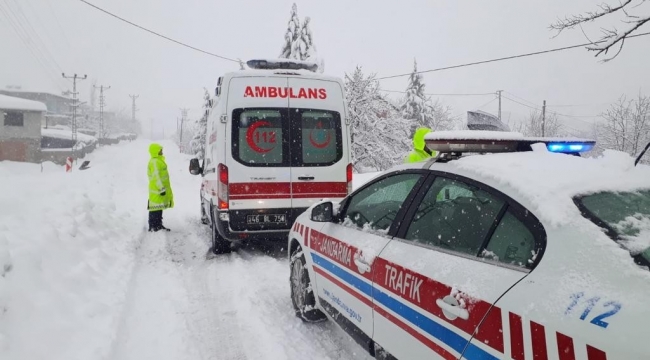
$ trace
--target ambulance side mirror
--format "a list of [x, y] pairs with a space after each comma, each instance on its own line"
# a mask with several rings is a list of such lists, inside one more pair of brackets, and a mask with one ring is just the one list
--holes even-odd
[[333, 222], [333, 206], [332, 202], [324, 202], [314, 207], [311, 212], [311, 220], [315, 222]]
[[203, 170], [200, 166], [199, 161], [198, 159], [194, 158], [190, 160], [189, 170], [190, 174], [194, 175], [198, 175], [202, 174]]

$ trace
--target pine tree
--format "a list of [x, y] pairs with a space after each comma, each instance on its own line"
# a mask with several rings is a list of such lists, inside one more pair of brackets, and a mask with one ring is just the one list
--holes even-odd
[[209, 92], [205, 88], [203, 109], [204, 111], [202, 117], [198, 121], [196, 125], [196, 131], [190, 143], [191, 149], [192, 151], [198, 159], [203, 159], [205, 155], [205, 146], [207, 134], [207, 124], [210, 107], [210, 96]]
[[396, 164], [400, 163], [409, 149], [410, 140], [408, 132], [408, 123], [402, 118], [397, 109], [379, 93], [379, 84], [374, 74], [364, 75], [361, 68], [357, 67], [352, 75], [345, 74], [346, 102], [348, 106], [348, 111], [352, 125], [352, 142], [351, 149], [356, 171], [379, 170], [385, 170]]
[[444, 106], [438, 101], [432, 102], [430, 97], [425, 94], [425, 86], [422, 80], [422, 75], [417, 72], [417, 63], [414, 59], [414, 69], [412, 74], [410, 75], [405, 97], [400, 108], [403, 117], [409, 121], [410, 125], [410, 132], [412, 135], [418, 127], [426, 127], [435, 130], [448, 130], [454, 128], [455, 124], [458, 120], [452, 117], [449, 108]]
[[428, 125], [429, 109], [427, 105], [429, 100], [424, 93], [425, 86], [422, 81], [422, 76], [417, 73], [417, 63], [414, 59], [414, 69], [409, 78], [409, 82], [406, 91], [406, 95], [401, 108], [403, 117], [411, 122], [411, 133], [413, 133], [417, 128], [422, 126], [427, 127]]
[[281, 51], [280, 58], [284, 58], [300, 60], [301, 59], [300, 42], [301, 31], [300, 22], [297, 12], [297, 5], [294, 3], [292, 7], [290, 19], [288, 23], [287, 31], [285, 34], [285, 41]]

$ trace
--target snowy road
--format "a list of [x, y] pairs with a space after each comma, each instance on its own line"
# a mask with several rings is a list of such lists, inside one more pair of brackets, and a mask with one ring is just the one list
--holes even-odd
[[[39, 219], [51, 227], [68, 218], [77, 219], [70, 239], [86, 244], [86, 253], [63, 257], [55, 266], [61, 276], [47, 276], [48, 269], [27, 273], [21, 268], [43, 254], [31, 254], [37, 250], [18, 246], [39, 233], [0, 222], [0, 230], [9, 229], [7, 239], [12, 266], [6, 288], [16, 296], [5, 301], [7, 320], [0, 328], [0, 359], [42, 359], [46, 353], [48, 359], [164, 360], [251, 359], [365, 359], [370, 357], [333, 323], [305, 324], [294, 315], [289, 296], [288, 263], [281, 245], [275, 246], [271, 255], [259, 250], [258, 246], [246, 245], [229, 255], [215, 257], [207, 253], [210, 230], [199, 222], [197, 191], [201, 179], [187, 174], [187, 157], [179, 154], [171, 143], [164, 143], [177, 207], [165, 213], [165, 223], [173, 232], [152, 234], [146, 232], [146, 183], [147, 141], [136, 142], [100, 149], [93, 155], [90, 170], [73, 174], [58, 174], [59, 169], [50, 169], [52, 182], [44, 192], [50, 193], [61, 184], [78, 183], [74, 190], [56, 189], [59, 197], [71, 196], [70, 204], [63, 207], [51, 207], [49, 215]], [[42, 282], [66, 282], [68, 295], [76, 298], [78, 303], [55, 305], [62, 301], [60, 292], [43, 289], [42, 302], [33, 301], [32, 308], [20, 305], [20, 291], [25, 291], [24, 298], [33, 298], [17, 279], [21, 277], [43, 277]], [[30, 345], [33, 335], [44, 336], [48, 348], [41, 350]], [[24, 186], [34, 186], [44, 174], [20, 169], [33, 177]], [[27, 218], [29, 208], [14, 209], [15, 219]], [[73, 314], [64, 321], [51, 312], [65, 312]], [[79, 273], [79, 266], [93, 268], [95, 273]], [[80, 311], [82, 302], [84, 307], [102, 311]], [[7, 163], [0, 163], [0, 172], [7, 170]], [[13, 195], [1, 193], [0, 202]], [[93, 226], [83, 227], [89, 217]], [[30, 317], [20, 311], [34, 310]], [[26, 182], [16, 176], [16, 185]], [[2, 282], [0, 282], [0, 306], [2, 302]], [[94, 244], [102, 249], [89, 249]], [[16, 209], [26, 214], [15, 214]], [[21, 251], [30, 255], [21, 257]], [[99, 216], [102, 211], [110, 214]]]

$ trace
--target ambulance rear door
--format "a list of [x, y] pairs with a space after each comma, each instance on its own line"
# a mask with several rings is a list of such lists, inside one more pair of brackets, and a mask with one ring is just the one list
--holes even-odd
[[289, 121], [287, 80], [286, 76], [253, 76], [232, 78], [229, 84], [227, 111], [230, 118], [227, 128], [226, 147], [226, 165], [228, 169], [230, 224], [231, 230], [237, 232], [285, 230], [289, 229], [297, 215], [292, 213], [291, 186], [290, 121]]
[[343, 96], [343, 90], [338, 82], [319, 79], [293, 78], [288, 79], [290, 92], [289, 101], [289, 110], [292, 134], [291, 145], [292, 164], [291, 179], [293, 200], [292, 204], [294, 208], [303, 209], [324, 198], [335, 199], [340, 199], [346, 196], [348, 191], [348, 179], [347, 168], [349, 164], [348, 133], [345, 123], [345, 112]]

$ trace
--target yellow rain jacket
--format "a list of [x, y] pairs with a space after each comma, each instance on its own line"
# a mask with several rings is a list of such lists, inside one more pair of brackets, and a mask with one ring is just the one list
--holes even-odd
[[428, 159], [437, 155], [437, 152], [433, 151], [431, 155], [427, 153], [424, 149], [426, 144], [424, 138], [426, 134], [427, 134], [433, 131], [429, 129], [421, 127], [417, 129], [414, 135], [413, 139], [413, 143], [414, 149], [407, 156], [404, 160], [404, 163], [411, 163], [423, 161]]
[[174, 206], [173, 195], [166, 163], [164, 156], [159, 155], [163, 147], [156, 143], [152, 143], [149, 148], [149, 152], [151, 156], [148, 166], [149, 194], [148, 211], [154, 211], [163, 210], [171, 208]]

